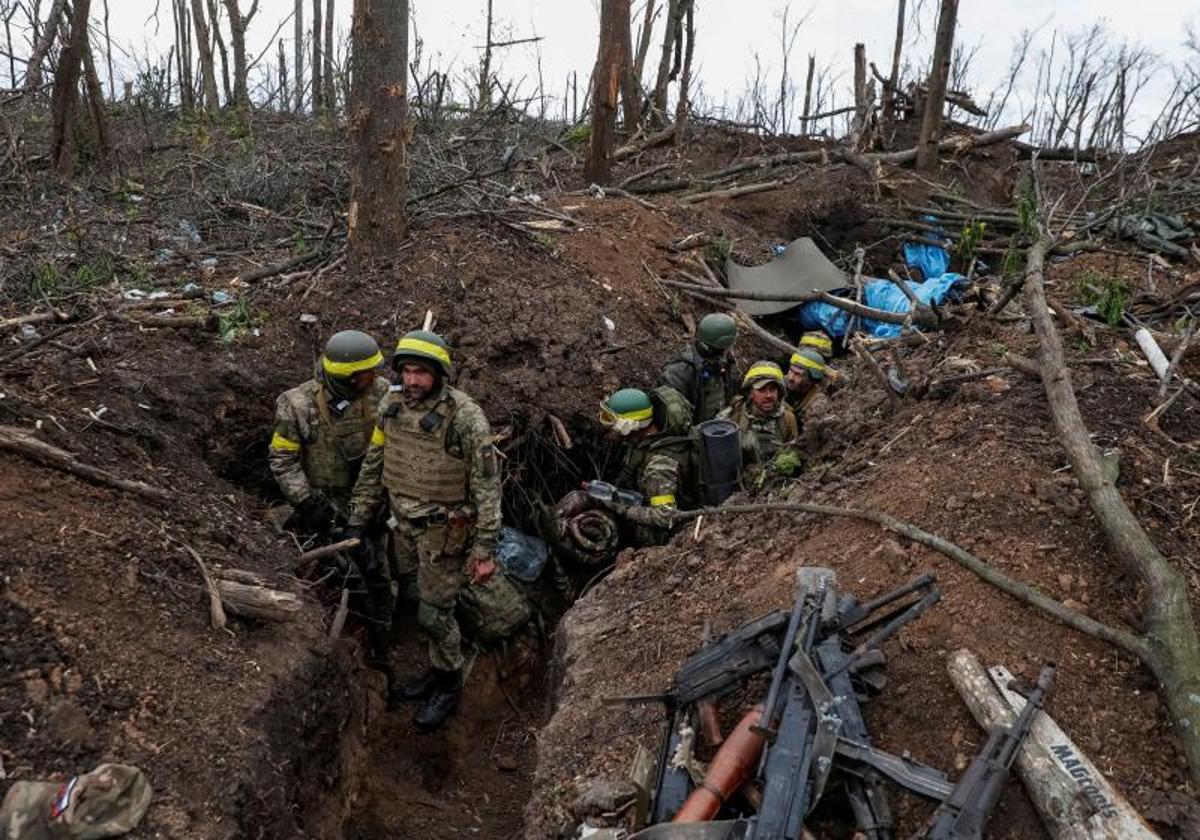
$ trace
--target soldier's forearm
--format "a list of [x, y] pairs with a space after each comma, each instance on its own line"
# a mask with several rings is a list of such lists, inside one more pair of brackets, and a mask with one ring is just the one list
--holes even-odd
[[673, 524], [676, 511], [675, 506], [630, 506], [621, 514], [627, 519], [635, 524], [659, 528], [670, 528]]

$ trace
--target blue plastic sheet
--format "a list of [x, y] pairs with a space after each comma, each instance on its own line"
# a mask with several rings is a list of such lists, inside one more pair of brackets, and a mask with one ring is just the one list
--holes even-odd
[[508, 575], [524, 583], [532, 583], [537, 580], [547, 560], [548, 550], [546, 543], [537, 537], [522, 532], [508, 526], [503, 525], [496, 549], [496, 558]]
[[[798, 321], [802, 330], [821, 330], [833, 337], [845, 336], [851, 317], [844, 311], [822, 301], [811, 301], [798, 309]], [[909, 300], [891, 281], [874, 279], [867, 282], [864, 288], [864, 305], [890, 312], [903, 313], [908, 312], [911, 305]], [[926, 305], [939, 304], [953, 297], [957, 286], [966, 280], [962, 275], [955, 273], [945, 273], [922, 283], [909, 282], [908, 286], [920, 302]], [[901, 335], [901, 325], [886, 323], [867, 318], [862, 320], [862, 328], [873, 336], [884, 338]]]
[[910, 269], [920, 269], [922, 277], [927, 279], [940, 277], [948, 272], [950, 263], [950, 255], [945, 249], [939, 246], [927, 244], [905, 243], [903, 247], [904, 259]]

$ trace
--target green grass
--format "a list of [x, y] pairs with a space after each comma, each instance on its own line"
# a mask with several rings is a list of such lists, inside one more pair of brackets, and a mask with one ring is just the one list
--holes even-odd
[[1080, 299], [1086, 304], [1095, 306], [1097, 311], [1106, 323], [1112, 327], [1119, 325], [1130, 298], [1130, 287], [1124, 278], [1113, 275], [1106, 275], [1094, 269], [1089, 268], [1082, 272], [1077, 279], [1077, 288]]

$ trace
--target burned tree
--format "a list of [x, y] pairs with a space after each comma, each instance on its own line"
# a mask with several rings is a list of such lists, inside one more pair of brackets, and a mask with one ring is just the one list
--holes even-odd
[[57, 173], [64, 178], [70, 178], [74, 174], [75, 160], [74, 131], [78, 107], [78, 87], [82, 66], [84, 51], [87, 47], [90, 0], [76, 0], [70, 22], [70, 32], [59, 58], [54, 80], [51, 109], [51, 134], [50, 143], [51, 161]]
[[65, 0], [54, 0], [40, 36], [35, 38], [34, 46], [29, 58], [23, 87], [26, 92], [35, 92], [42, 87], [42, 66], [53, 43], [58, 29], [58, 23], [62, 16], [66, 4]]
[[204, 107], [207, 113], [215, 113], [219, 108], [219, 102], [214, 57], [213, 42], [202, 0], [192, 0], [192, 12], [200, 61]]
[[295, 0], [294, 15], [294, 67], [293, 71], [295, 100], [294, 109], [298, 114], [303, 110], [305, 97], [304, 62], [305, 54], [304, 43], [303, 0]]
[[953, 45], [956, 23], [958, 0], [941, 0], [932, 63], [928, 80], [918, 147], [917, 168], [923, 170], [933, 169], [938, 163], [938, 145], [940, 141], [946, 88], [953, 56]]
[[348, 234], [351, 260], [354, 265], [391, 254], [406, 236], [407, 138], [408, 0], [355, 0], [353, 12], [352, 86], [348, 117], [351, 138], [351, 197], [348, 214]]
[[322, 76], [322, 0], [313, 0], [312, 53], [312, 69], [311, 74], [312, 96], [312, 105], [314, 114], [318, 114], [326, 108], [323, 101], [324, 91]]
[[611, 157], [615, 143], [615, 131], [618, 95], [630, 45], [629, 27], [630, 23], [630, 0], [603, 0], [601, 7], [600, 31], [597, 58], [593, 78], [591, 129], [585, 169], [586, 178], [595, 183], [606, 183], [611, 175]]
[[335, 0], [327, 0], [324, 22], [324, 28], [323, 77], [325, 88], [323, 95], [324, 106], [331, 113], [335, 110], [337, 101], [334, 74], [334, 52], [335, 48], [334, 35]]

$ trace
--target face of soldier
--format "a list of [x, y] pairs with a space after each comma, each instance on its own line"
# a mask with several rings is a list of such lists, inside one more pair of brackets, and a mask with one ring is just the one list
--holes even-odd
[[805, 369], [794, 365], [789, 367], [785, 380], [788, 391], [802, 395], [806, 393], [812, 386], [812, 381]]
[[432, 392], [435, 382], [435, 374], [429, 369], [419, 364], [404, 364], [401, 371], [402, 384], [405, 394], [414, 400], [422, 400]]
[[376, 380], [377, 372], [373, 369], [356, 372], [349, 377], [349, 381], [354, 389], [358, 393], [366, 393], [373, 385]]
[[750, 392], [750, 398], [754, 406], [760, 413], [768, 414], [775, 410], [779, 402], [781, 395], [780, 388], [774, 383], [758, 388], [752, 388]]

